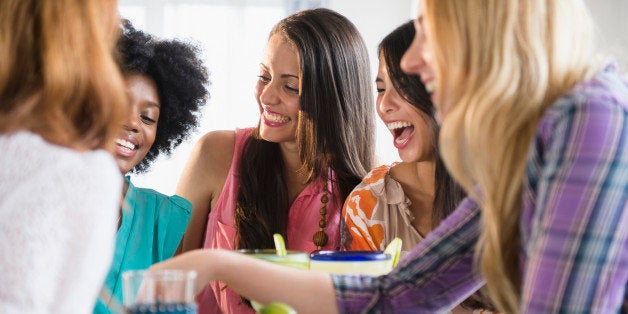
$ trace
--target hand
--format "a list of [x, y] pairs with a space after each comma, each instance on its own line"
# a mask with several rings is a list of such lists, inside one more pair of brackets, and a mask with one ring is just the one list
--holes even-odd
[[194, 289], [196, 294], [203, 290], [212, 278], [211, 273], [212, 256], [213, 250], [201, 249], [190, 251], [156, 264], [153, 265], [148, 269], [153, 270], [175, 269], [188, 270], [193, 270], [197, 272]]

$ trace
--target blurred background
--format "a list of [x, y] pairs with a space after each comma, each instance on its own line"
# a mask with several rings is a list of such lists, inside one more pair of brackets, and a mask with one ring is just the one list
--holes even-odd
[[[131, 20], [135, 27], [161, 38], [177, 38], [195, 43], [201, 48], [206, 65], [210, 73], [210, 98], [203, 112], [200, 127], [168, 157], [162, 157], [155, 162], [146, 174], [133, 175], [134, 184], [141, 187], [149, 187], [169, 195], [174, 194], [178, 178], [196, 141], [205, 133], [211, 131], [255, 126], [259, 117], [256, 101], [253, 96], [253, 86], [258, 76], [258, 68], [270, 30], [280, 19], [299, 10], [317, 7], [327, 7], [344, 15], [352, 21], [360, 31], [369, 49], [373, 81], [377, 70], [377, 45], [382, 38], [400, 24], [415, 17], [419, 0], [119, 0], [119, 10], [121, 17]], [[623, 73], [628, 72], [628, 0], [585, 0], [598, 26], [600, 51], [616, 58]], [[383, 123], [377, 118], [376, 152], [382, 164], [398, 160], [397, 152], [392, 143], [392, 138]]]

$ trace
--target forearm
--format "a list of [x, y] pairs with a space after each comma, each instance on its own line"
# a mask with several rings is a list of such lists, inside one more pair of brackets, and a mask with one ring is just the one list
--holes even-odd
[[330, 276], [325, 273], [292, 268], [277, 265], [234, 252], [219, 250], [195, 250], [161, 263], [155, 264], [151, 269], [189, 269], [196, 270], [198, 274], [196, 285], [197, 292], [203, 289], [210, 281], [215, 280], [223, 282], [236, 292], [248, 298], [264, 304], [273, 301], [283, 302], [290, 305], [300, 313], [338, 313], [333, 285]]
[[406, 256], [401, 260], [395, 269], [387, 275], [379, 277], [357, 276], [333, 276], [335, 286], [337, 303], [341, 311], [350, 313], [366, 311], [393, 312], [402, 312], [406, 311], [431, 313], [449, 310], [483, 285], [483, 280], [475, 270], [473, 263], [474, 249], [479, 234], [480, 212], [474, 202], [466, 198], [455, 211], [422, 241]]
[[215, 261], [213, 278], [227, 284], [230, 288], [246, 297], [264, 304], [273, 301], [279, 301], [291, 305], [300, 313], [336, 313], [335, 294], [330, 276], [324, 272], [308, 271], [277, 265], [245, 256], [238, 253], [223, 251], [213, 251], [207, 253], [217, 255], [210, 260]]

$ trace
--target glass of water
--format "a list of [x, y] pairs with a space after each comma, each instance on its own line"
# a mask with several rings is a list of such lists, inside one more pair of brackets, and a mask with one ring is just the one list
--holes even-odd
[[168, 270], [135, 270], [125, 271], [122, 276], [123, 280], [123, 302], [125, 313], [130, 314], [148, 313], [167, 314], [197, 314], [197, 304], [195, 303], [194, 284], [196, 276], [196, 271], [170, 269]]

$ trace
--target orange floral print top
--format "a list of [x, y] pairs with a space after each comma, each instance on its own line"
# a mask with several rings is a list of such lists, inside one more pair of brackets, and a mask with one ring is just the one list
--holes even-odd
[[410, 209], [411, 202], [405, 195], [400, 183], [396, 181], [389, 175], [389, 171], [396, 163], [389, 165], [383, 165], [374, 169], [364, 177], [361, 183], [354, 188], [345, 201], [341, 214], [343, 218], [341, 222], [341, 248], [348, 250], [384, 250], [387, 244], [397, 236], [402, 240], [402, 252], [408, 252], [423, 239], [412, 224], [414, 217]]

